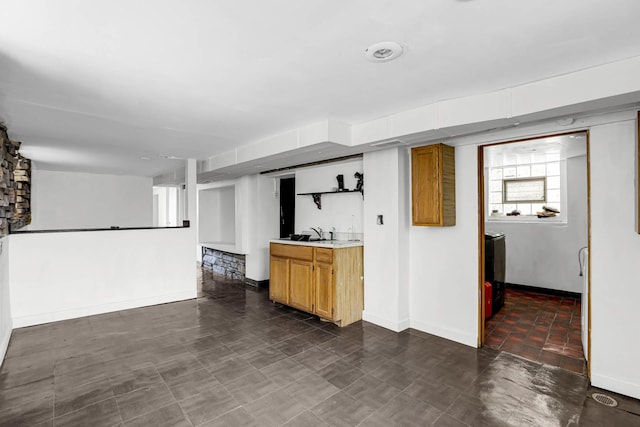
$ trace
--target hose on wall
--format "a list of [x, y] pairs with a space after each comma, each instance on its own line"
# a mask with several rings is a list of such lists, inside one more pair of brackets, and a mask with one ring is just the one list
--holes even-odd
[[579, 270], [579, 275], [581, 278], [584, 274], [586, 262], [586, 250], [588, 249], [585, 245], [585, 247], [580, 248], [578, 252]]

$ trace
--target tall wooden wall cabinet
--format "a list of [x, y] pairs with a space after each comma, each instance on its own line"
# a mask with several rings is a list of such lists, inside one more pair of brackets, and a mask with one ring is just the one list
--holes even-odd
[[412, 219], [413, 225], [422, 226], [455, 226], [455, 148], [444, 144], [435, 144], [426, 146], [412, 148], [411, 155], [412, 181]]

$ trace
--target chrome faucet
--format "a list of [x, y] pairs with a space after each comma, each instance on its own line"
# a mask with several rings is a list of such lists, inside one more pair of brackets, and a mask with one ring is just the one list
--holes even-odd
[[320, 240], [323, 239], [323, 231], [321, 227], [313, 228], [312, 226], [311, 229], [312, 230], [318, 235], [318, 237]]

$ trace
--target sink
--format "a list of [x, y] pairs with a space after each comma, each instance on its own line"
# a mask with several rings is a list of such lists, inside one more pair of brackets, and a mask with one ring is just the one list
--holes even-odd
[[310, 237], [310, 235], [298, 235], [294, 234], [289, 238], [282, 238], [277, 240], [288, 241], [295, 241], [313, 243], [320, 245], [324, 247], [338, 247], [347, 245], [351, 245], [355, 243], [360, 243], [360, 240], [334, 240], [323, 238], [322, 239]]
[[310, 235], [306, 234], [292, 234], [291, 233], [290, 238], [292, 241], [309, 241], [310, 239]]

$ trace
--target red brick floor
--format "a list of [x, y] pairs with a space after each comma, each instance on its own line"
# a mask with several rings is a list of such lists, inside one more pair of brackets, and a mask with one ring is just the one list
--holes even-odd
[[543, 294], [507, 288], [504, 307], [485, 323], [485, 344], [489, 347], [505, 351], [535, 361], [563, 368], [586, 375], [586, 364], [584, 359], [581, 338], [581, 299]]

